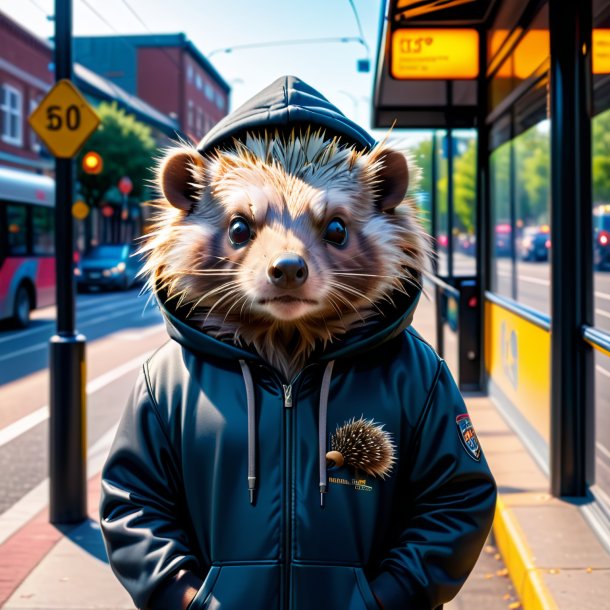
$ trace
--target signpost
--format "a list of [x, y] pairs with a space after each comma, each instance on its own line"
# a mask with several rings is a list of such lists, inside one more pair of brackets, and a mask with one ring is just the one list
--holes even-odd
[[[52, 523], [70, 523], [87, 519], [86, 485], [86, 400], [85, 337], [75, 331], [75, 289], [73, 271], [73, 218], [74, 170], [72, 158], [99, 123], [98, 117], [72, 83], [72, 0], [55, 0], [55, 68], [56, 84], [30, 116], [29, 123], [56, 158], [55, 246], [57, 285], [57, 333], [50, 339], [50, 426], [49, 451], [50, 501], [49, 516]], [[83, 213], [82, 205], [75, 213]]]

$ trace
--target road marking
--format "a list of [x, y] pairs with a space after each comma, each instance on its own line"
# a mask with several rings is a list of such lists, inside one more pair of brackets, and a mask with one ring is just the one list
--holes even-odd
[[610, 294], [603, 293], [599, 291], [595, 291], [594, 294], [596, 297], [601, 299], [608, 300], [610, 301]]
[[606, 312], [603, 310], [599, 309], [595, 309], [595, 312], [596, 314], [610, 319], [610, 313]]
[[140, 340], [146, 338], [155, 334], [163, 330], [166, 327], [162, 324], [156, 325], [141, 331], [128, 331], [120, 332], [116, 333], [115, 337], [117, 340], [134, 341]]
[[[140, 310], [141, 305], [139, 304], [135, 307], [131, 307], [126, 310], [124, 309], [105, 316], [100, 316], [92, 319], [82, 320], [77, 324], [82, 328], [94, 324], [115, 318], [124, 316], [128, 313], [135, 313]], [[0, 362], [6, 360], [42, 349], [46, 349], [50, 342], [47, 340], [19, 350], [14, 350], [9, 353], [0, 356]], [[113, 304], [104, 309], [112, 309], [116, 310], [116, 305]], [[146, 316], [149, 316], [153, 314], [147, 313]], [[101, 309], [100, 309], [93, 313], [98, 313]]]
[[[49, 418], [49, 406], [46, 405], [0, 430], [0, 447], [13, 440]], [[88, 383], [86, 388], [87, 394], [93, 394], [105, 386], [108, 385], [143, 364], [150, 354], [150, 352], [138, 356], [98, 377]]]
[[[49, 479], [46, 478], [3, 513], [0, 517], [0, 545], [38, 514], [49, 503]], [[118, 424], [108, 431], [93, 445], [88, 449], [87, 470], [87, 479], [97, 474], [102, 469], [116, 433]]]
[[597, 371], [598, 372], [607, 377], [610, 378], [610, 372], [600, 365], [596, 365], [596, 367], [595, 367]]
[[[76, 317], [77, 325], [82, 322], [87, 315], [94, 315], [100, 312], [115, 308], [123, 299], [118, 298], [106, 299], [100, 303], [96, 304], [100, 307], [79, 307], [77, 303]], [[43, 331], [48, 331], [49, 327], [55, 323], [55, 317], [50, 320], [44, 320], [40, 326], [23, 330], [12, 331], [10, 334], [0, 337], [0, 344], [12, 340], [20, 340], [27, 336]]]

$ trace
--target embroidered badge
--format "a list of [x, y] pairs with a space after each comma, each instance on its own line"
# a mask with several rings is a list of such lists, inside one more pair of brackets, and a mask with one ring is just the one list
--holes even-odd
[[477, 436], [468, 414], [461, 414], [456, 419], [456, 424], [458, 428], [458, 432], [463, 446], [470, 457], [476, 461], [480, 461], [481, 450]]

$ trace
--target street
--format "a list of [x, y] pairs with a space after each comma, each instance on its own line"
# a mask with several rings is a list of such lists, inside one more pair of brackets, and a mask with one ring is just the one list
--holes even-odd
[[[49, 383], [47, 365], [48, 339], [54, 332], [54, 308], [50, 307], [35, 312], [31, 328], [19, 331], [3, 328], [0, 332], [0, 470], [3, 474], [0, 480], [0, 542], [20, 524], [14, 521], [14, 506], [25, 498], [47, 502], [46, 495], [35, 492], [45, 488], [48, 471], [48, 399]], [[164, 342], [167, 338], [158, 309], [152, 303], [145, 308], [147, 297], [138, 297], [138, 289], [123, 293], [98, 293], [78, 296], [77, 327], [87, 338], [87, 421], [87, 444], [90, 450], [97, 447], [101, 452], [111, 440], [123, 406], [145, 357]], [[38, 507], [35, 501], [27, 506], [28, 515]]]

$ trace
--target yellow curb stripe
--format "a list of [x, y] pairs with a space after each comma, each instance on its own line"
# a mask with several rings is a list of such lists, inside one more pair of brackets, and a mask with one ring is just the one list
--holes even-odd
[[504, 561], [522, 606], [523, 610], [556, 610], [558, 606], [545, 585], [539, 571], [535, 565], [532, 554], [527, 545], [524, 534], [510, 511], [505, 505], [501, 498], [498, 497], [493, 528], [496, 543]]

